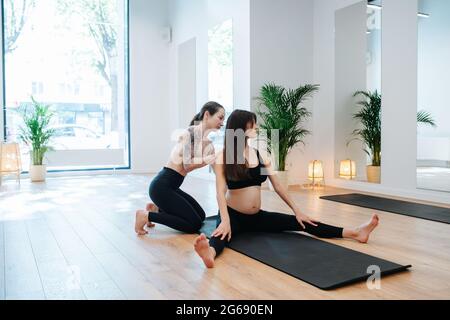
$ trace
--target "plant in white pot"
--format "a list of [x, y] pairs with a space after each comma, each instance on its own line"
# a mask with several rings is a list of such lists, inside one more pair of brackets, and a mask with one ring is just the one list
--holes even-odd
[[[353, 134], [357, 138], [352, 139], [348, 144], [355, 140], [359, 140], [363, 142], [365, 146], [364, 150], [371, 159], [371, 165], [367, 165], [367, 181], [373, 183], [381, 183], [381, 108], [382, 96], [375, 90], [374, 92], [368, 91], [357, 91], [353, 97], [362, 96], [364, 99], [356, 103], [362, 108], [352, 116], [359, 121], [361, 125], [361, 128], [353, 130]], [[421, 123], [435, 126], [435, 123], [430, 114], [425, 111], [419, 111], [417, 114], [417, 123]]]
[[[259, 103], [257, 113], [261, 120], [260, 128], [264, 130], [267, 134], [267, 148], [274, 161], [274, 168], [282, 183], [286, 188], [289, 184], [286, 168], [286, 160], [289, 152], [299, 143], [304, 143], [304, 137], [311, 133], [301, 125], [312, 115], [309, 111], [301, 105], [306, 99], [310, 97], [319, 90], [319, 85], [308, 85], [301, 86], [295, 89], [286, 89], [283, 87], [270, 83], [263, 86], [260, 90], [260, 95], [257, 99]], [[272, 134], [277, 131], [279, 134]]]
[[18, 109], [23, 121], [23, 125], [19, 127], [20, 132], [19, 137], [30, 149], [31, 160], [29, 173], [32, 182], [36, 182], [45, 181], [46, 175], [46, 166], [43, 162], [45, 154], [52, 149], [49, 144], [51, 139], [54, 134], [54, 130], [49, 125], [54, 113], [50, 110], [50, 106], [39, 103], [32, 96], [32, 106], [26, 105]]

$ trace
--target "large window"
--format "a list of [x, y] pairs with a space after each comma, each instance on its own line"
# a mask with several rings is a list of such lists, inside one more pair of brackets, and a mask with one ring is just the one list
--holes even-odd
[[[77, 169], [119, 167], [129, 167], [128, 90], [128, 0], [3, 0], [4, 61], [5, 101], [5, 139], [17, 142], [21, 119], [16, 111], [19, 106], [31, 104], [31, 97], [40, 102], [50, 105], [55, 113], [51, 124], [57, 132], [51, 144], [55, 150], [48, 155], [49, 169]], [[26, 146], [21, 146], [24, 168], [28, 167], [29, 161]]]

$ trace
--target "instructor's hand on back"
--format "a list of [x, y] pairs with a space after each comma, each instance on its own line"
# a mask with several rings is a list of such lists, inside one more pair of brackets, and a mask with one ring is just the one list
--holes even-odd
[[226, 238], [228, 235], [228, 243], [231, 239], [231, 228], [229, 220], [225, 220], [224, 222], [223, 220], [212, 234], [211, 237], [220, 237], [221, 239], [222, 240]]

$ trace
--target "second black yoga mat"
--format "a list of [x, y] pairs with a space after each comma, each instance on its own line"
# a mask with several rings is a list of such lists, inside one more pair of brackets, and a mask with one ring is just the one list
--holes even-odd
[[372, 196], [354, 193], [352, 194], [325, 196], [321, 197], [321, 199], [333, 201], [362, 207], [404, 215], [427, 220], [450, 224], [450, 208], [446, 208], [398, 200]]
[[[379, 268], [382, 277], [386, 275], [404, 271], [412, 266], [401, 265], [349, 249], [304, 235], [296, 233], [268, 233], [250, 232], [240, 234], [232, 239], [228, 247], [234, 250], [310, 284], [324, 290], [329, 290], [365, 280], [371, 275], [369, 267], [374, 266]], [[209, 217], [205, 221], [201, 231], [208, 236], [212, 233], [216, 226], [216, 217]]]

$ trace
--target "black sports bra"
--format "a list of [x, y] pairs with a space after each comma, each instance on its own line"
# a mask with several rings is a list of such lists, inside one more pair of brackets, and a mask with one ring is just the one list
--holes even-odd
[[267, 180], [267, 175], [262, 175], [261, 171], [265, 166], [261, 159], [259, 152], [257, 149], [255, 149], [257, 154], [258, 160], [258, 166], [253, 168], [249, 168], [248, 170], [250, 178], [244, 180], [234, 181], [227, 179], [227, 185], [229, 190], [234, 190], [241, 189], [253, 186], [261, 186], [261, 184]]

